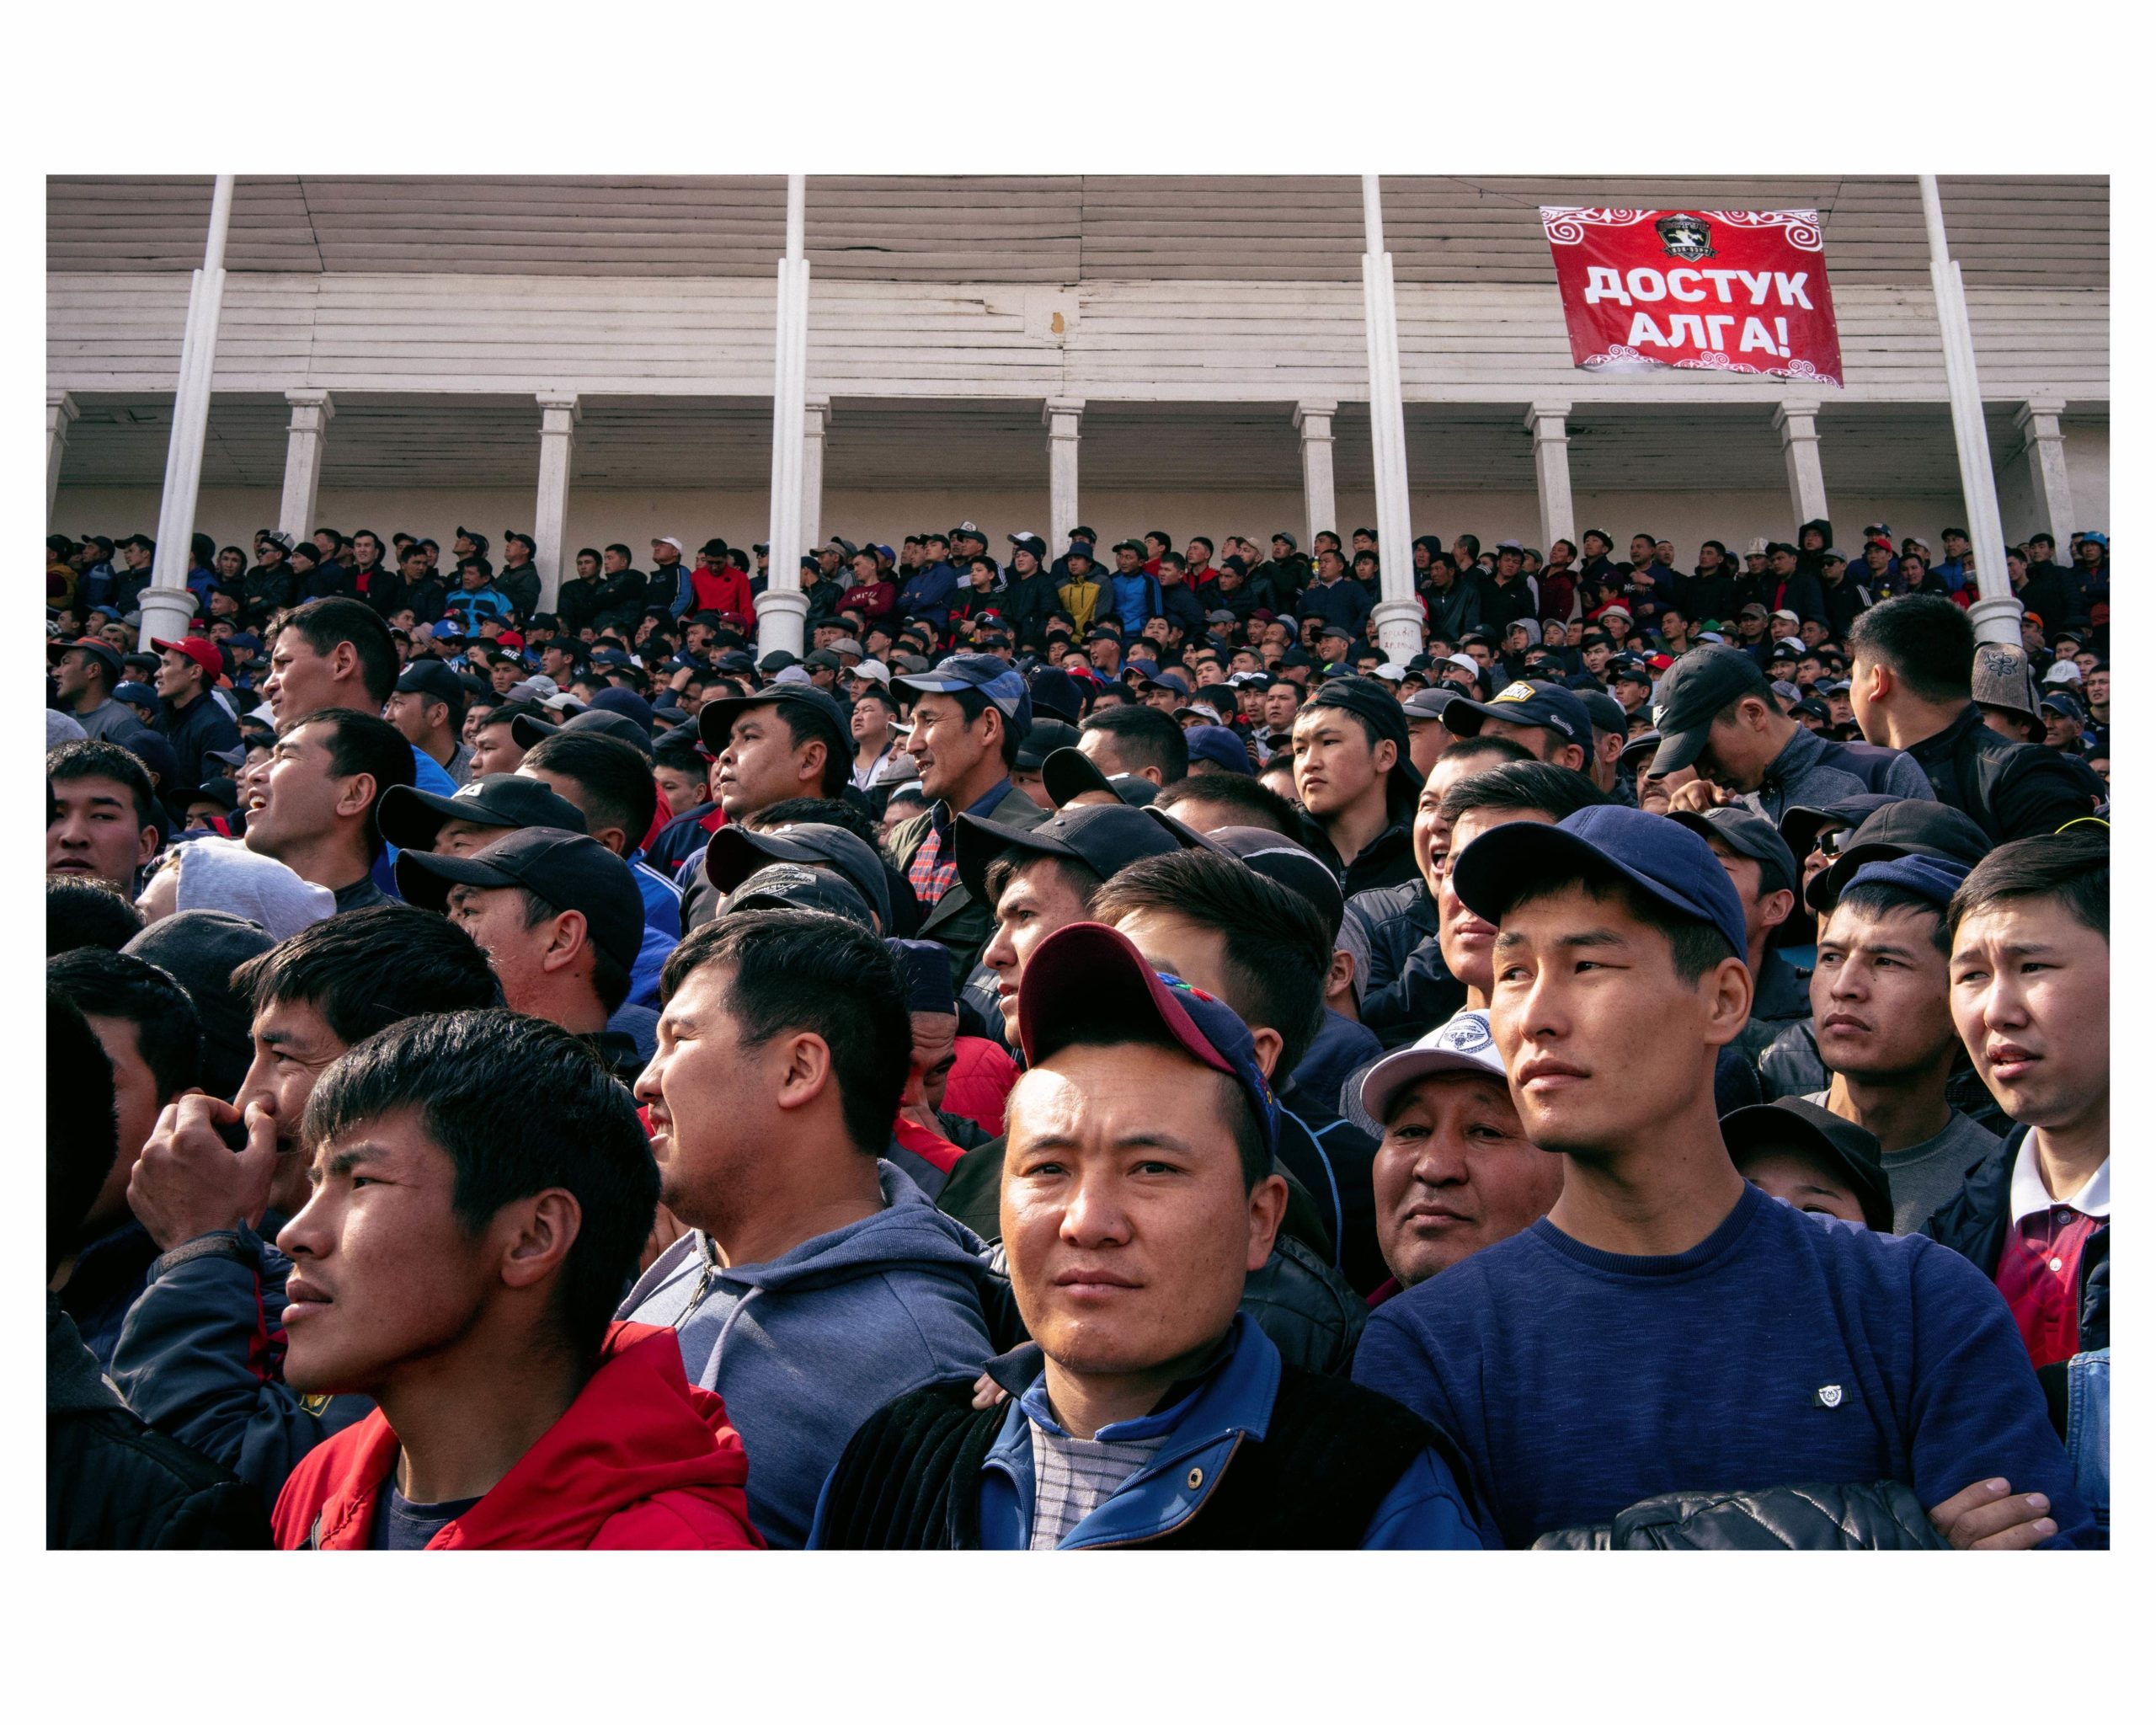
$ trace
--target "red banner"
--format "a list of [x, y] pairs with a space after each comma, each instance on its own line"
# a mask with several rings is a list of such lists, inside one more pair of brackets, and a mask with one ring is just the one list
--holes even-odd
[[1576, 366], [1593, 371], [1631, 371], [1662, 366], [1842, 386], [1841, 360], [1816, 211], [1670, 211], [1544, 206], [1540, 212], [1553, 255]]

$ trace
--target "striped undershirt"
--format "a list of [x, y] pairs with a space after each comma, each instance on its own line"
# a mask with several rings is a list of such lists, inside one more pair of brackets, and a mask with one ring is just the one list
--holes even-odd
[[1027, 1419], [1035, 1482], [1030, 1547], [1034, 1550], [1053, 1549], [1097, 1506], [1155, 1456], [1167, 1435], [1145, 1439], [1110, 1442], [1078, 1439], [1043, 1427], [1038, 1421]]

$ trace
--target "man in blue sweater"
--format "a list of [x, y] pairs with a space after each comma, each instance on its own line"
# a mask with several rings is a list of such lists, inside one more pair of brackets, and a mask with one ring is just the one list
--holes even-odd
[[1899, 1482], [1911, 1488], [1953, 1546], [2014, 1549], [2098, 1542], [2007, 1306], [1979, 1270], [1924, 1239], [1890, 1237], [1792, 1210], [1743, 1182], [1724, 1146], [1713, 1098], [1716, 1055], [1743, 1028], [1751, 1004], [1742, 913], [1726, 874], [1703, 839], [1678, 824], [1635, 810], [1596, 805], [1554, 826], [1521, 821], [1491, 831], [1454, 858], [1453, 884], [1463, 903], [1497, 927], [1490, 1022], [1528, 1137], [1565, 1162], [1563, 1191], [1547, 1217], [1380, 1308], [1362, 1340], [1354, 1378], [1402, 1402], [1455, 1436], [1507, 1544], [1598, 1523], [1659, 1493]]

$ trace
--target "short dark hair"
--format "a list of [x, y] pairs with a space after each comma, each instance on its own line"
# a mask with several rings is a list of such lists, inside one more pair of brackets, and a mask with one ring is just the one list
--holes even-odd
[[1994, 848], [1975, 867], [1952, 897], [1945, 917], [1951, 931], [1969, 916], [2006, 900], [2034, 899], [2053, 900], [2063, 905], [2073, 919], [2109, 941], [2110, 848], [2108, 829], [2081, 827], [2010, 841]]
[[350, 911], [311, 925], [235, 969], [231, 981], [257, 1015], [275, 1002], [304, 1003], [312, 1007], [348, 1048], [400, 1021], [422, 1013], [492, 1007], [502, 1002], [499, 985], [484, 953], [460, 927], [446, 917], [406, 905], [383, 905]]
[[862, 1155], [881, 1156], [910, 1070], [912, 1036], [906, 986], [887, 947], [867, 929], [823, 911], [774, 910], [722, 917], [687, 935], [667, 959], [659, 983], [662, 1004], [670, 1001], [691, 973], [708, 963], [730, 966], [733, 973], [723, 997], [724, 1010], [738, 1023], [743, 1048], [758, 1048], [782, 1032], [804, 1030], [819, 1036], [830, 1049], [847, 1133]]
[[118, 1157], [118, 1137], [114, 1076], [110, 1062], [80, 1010], [64, 991], [47, 984], [46, 1268], [51, 1272], [76, 1244], [82, 1226]]
[[480, 721], [478, 729], [510, 722], [519, 717], [526, 717], [544, 724], [555, 724], [559, 721], [557, 714], [536, 702], [520, 700], [499, 702], [491, 704], [487, 697], [478, 698], [473, 704], [488, 708], [486, 717]]
[[[1833, 902], [1834, 912], [1846, 908], [1873, 920], [1905, 911], [1916, 911], [1929, 917], [1929, 942], [1944, 957], [1951, 948], [1951, 931], [1938, 901], [1912, 890], [1883, 881], [1868, 881], [1845, 889]], [[1822, 918], [1818, 927], [1822, 943], [1828, 918]]]
[[154, 825], [155, 789], [141, 758], [117, 743], [79, 738], [60, 745], [46, 753], [46, 773], [49, 785], [96, 777], [108, 778], [127, 788], [133, 800], [139, 825]]
[[1171, 814], [1187, 803], [1208, 802], [1230, 809], [1238, 815], [1236, 825], [1261, 828], [1293, 838], [1299, 837], [1299, 824], [1292, 804], [1250, 775], [1229, 772], [1186, 777], [1166, 787], [1157, 795], [1152, 806]]
[[[804, 706], [792, 701], [774, 702], [771, 709], [786, 726], [792, 747], [798, 749], [811, 742], [822, 742], [826, 750], [820, 788], [825, 798], [838, 799], [851, 784], [852, 764], [849, 750], [834, 745], [830, 732], [809, 714]], [[978, 691], [966, 690], [959, 692], [961, 708], [965, 708], [964, 696], [971, 694], [978, 705], [964, 713], [969, 724], [985, 703]], [[1006, 765], [1015, 756], [1016, 743], [1006, 742]]]
[[877, 823], [866, 809], [841, 798], [798, 797], [783, 799], [744, 817], [743, 824], [758, 831], [767, 831], [781, 826], [811, 823], [838, 826], [849, 832], [881, 855], [882, 836]]
[[276, 633], [288, 628], [297, 629], [315, 653], [326, 656], [342, 643], [351, 643], [358, 657], [362, 683], [370, 701], [378, 707], [387, 702], [394, 689], [400, 666], [388, 626], [367, 602], [345, 596], [328, 596], [312, 600], [280, 616], [276, 623]]
[[595, 1353], [638, 1263], [657, 1210], [659, 1177], [634, 1101], [583, 1041], [550, 1023], [496, 1008], [419, 1016], [394, 1023], [332, 1063], [316, 1086], [303, 1115], [300, 1136], [309, 1151], [371, 1119], [416, 1108], [424, 1132], [455, 1165], [452, 1208], [467, 1231], [476, 1234], [507, 1204], [558, 1186], [575, 1198], [582, 1218], [561, 1272], [556, 1312], [568, 1341], [584, 1356]]
[[191, 997], [168, 970], [132, 955], [85, 946], [48, 961], [48, 988], [64, 995], [85, 1017], [104, 1017], [126, 1021], [135, 1028], [138, 1049], [154, 1080], [161, 1103], [200, 1082], [203, 1040], [199, 1014]]
[[1095, 900], [1091, 914], [1110, 924], [1124, 916], [1144, 911], [1166, 911], [1221, 936], [1235, 996], [1226, 1001], [1248, 1024], [1275, 1029], [1283, 1044], [1274, 1076], [1283, 1085], [1307, 1051], [1322, 1023], [1325, 985], [1334, 952], [1333, 932], [1310, 900], [1275, 883], [1239, 860], [1209, 851], [1182, 850], [1141, 859], [1118, 873]]
[[1532, 751], [1515, 740], [1491, 734], [1481, 734], [1475, 736], [1454, 739], [1441, 759], [1459, 761], [1485, 756], [1499, 765], [1537, 761]]
[[412, 787], [416, 778], [416, 764], [411, 744], [392, 724], [377, 716], [348, 708], [327, 708], [287, 721], [277, 728], [280, 740], [307, 727], [322, 727], [329, 733], [326, 740], [332, 776], [341, 777], [366, 774], [372, 777], [375, 789], [363, 822], [371, 854], [379, 855], [385, 845], [374, 817], [383, 795], [393, 786]]
[[94, 948], [118, 953], [144, 928], [143, 916], [116, 884], [89, 876], [52, 876], [45, 883], [45, 952], [48, 958], [82, 948]]
[[632, 744], [600, 732], [563, 729], [541, 739], [523, 757], [522, 766], [544, 769], [574, 781], [585, 794], [586, 813], [590, 827], [616, 826], [624, 832], [632, 850], [640, 847], [656, 815], [658, 791], [650, 761]]
[[1112, 738], [1118, 756], [1131, 772], [1149, 765], [1160, 770], [1163, 787], [1182, 780], [1188, 775], [1188, 748], [1182, 726], [1170, 715], [1150, 706], [1134, 705], [1097, 709], [1086, 718], [1081, 730], [1104, 733]]
[[1443, 816], [1449, 824], [1472, 809], [1539, 812], [1556, 822], [1604, 800], [1592, 782], [1578, 772], [1532, 759], [1521, 759], [1460, 779], [1446, 792], [1441, 806]]
[[1859, 614], [1848, 631], [1852, 655], [1862, 654], [1886, 664], [1919, 700], [1940, 703], [1971, 699], [1976, 636], [1967, 613], [1950, 598], [1935, 594], [1909, 594], [1885, 601]]

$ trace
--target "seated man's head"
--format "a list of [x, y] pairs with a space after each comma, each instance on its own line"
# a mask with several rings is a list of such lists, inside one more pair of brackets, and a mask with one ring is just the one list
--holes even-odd
[[[65, 999], [85, 1020], [109, 1060], [117, 1132], [117, 1155], [80, 1222], [79, 1241], [94, 1240], [129, 1220], [127, 1193], [130, 1175], [164, 1106], [200, 1085], [203, 1039], [197, 1009], [185, 990], [168, 971], [135, 956], [84, 947], [48, 961], [47, 991]], [[56, 1113], [68, 1107], [67, 1100], [56, 1094], [50, 1102]]]
[[1469, 1010], [1374, 1065], [1364, 1076], [1360, 1098], [1365, 1113], [1383, 1124], [1383, 1140], [1372, 1168], [1380, 1249], [1398, 1284], [1408, 1288], [1529, 1226], [1549, 1210], [1563, 1187], [1563, 1161], [1537, 1148], [1524, 1135], [1484, 1012]]
[[1748, 960], [1756, 969], [1763, 964], [1768, 941], [1795, 911], [1799, 877], [1796, 861], [1773, 823], [1741, 805], [1727, 804], [1698, 812], [1681, 812], [1670, 817], [1704, 836], [1730, 877], [1744, 911]]
[[1868, 1086], [1901, 1087], [1922, 1084], [1940, 1096], [1959, 1044], [1949, 1000], [1947, 904], [1969, 871], [1965, 866], [1919, 854], [1864, 864], [1851, 876], [1821, 927], [1810, 988], [1812, 1023], [1822, 1061], [1828, 1071]]
[[392, 724], [371, 713], [328, 708], [281, 724], [267, 770], [259, 783], [260, 805], [250, 814], [244, 837], [248, 849], [279, 860], [315, 884], [341, 889], [365, 876], [384, 845], [375, 820], [376, 805], [392, 787], [412, 785], [417, 771], [410, 744]]
[[749, 696], [705, 701], [697, 715], [700, 736], [715, 758], [714, 783], [718, 799], [729, 820], [739, 819], [779, 800], [803, 796], [839, 797], [850, 782], [852, 750], [848, 727], [835, 700], [809, 688], [790, 686], [760, 691]]
[[520, 776], [536, 780], [583, 813], [585, 831], [619, 857], [638, 853], [656, 816], [658, 792], [651, 760], [629, 742], [597, 731], [565, 730], [542, 738], [525, 756], [515, 770]]
[[139, 757], [115, 743], [81, 739], [56, 747], [46, 757], [48, 787], [47, 873], [104, 881], [131, 897], [137, 873], [156, 854], [160, 841], [152, 783]]
[[1150, 706], [1102, 707], [1088, 717], [1081, 726], [1078, 747], [1108, 778], [1133, 774], [1147, 779], [1157, 788], [1184, 780], [1189, 770], [1188, 749], [1181, 726], [1168, 712]]
[[1721, 1119], [1723, 1136], [1735, 1166], [1749, 1183], [1796, 1209], [1831, 1216], [1888, 1234], [1893, 1231], [1893, 1204], [1876, 1137], [1862, 1127], [1803, 1098], [1787, 1097], [1769, 1104], [1738, 1108]]
[[1165, 788], [1150, 806], [1203, 834], [1226, 827], [1257, 827], [1294, 838], [1299, 829], [1294, 807], [1277, 792], [1247, 774], [1210, 772], [1186, 778]]
[[666, 1205], [685, 1221], [736, 1245], [834, 1195], [848, 1194], [884, 1150], [911, 1065], [912, 1038], [905, 989], [890, 952], [866, 928], [820, 911], [772, 910], [725, 916], [687, 935], [666, 961], [656, 1051], [635, 1086], [647, 1110]]
[[1436, 819], [1445, 828], [1446, 848], [1436, 896], [1438, 911], [1440, 949], [1449, 973], [1470, 989], [1471, 1000], [1487, 1001], [1492, 986], [1492, 947], [1495, 927], [1460, 900], [1451, 875], [1461, 852], [1486, 832], [1513, 822], [1534, 822], [1552, 826], [1599, 800], [1590, 781], [1574, 770], [1539, 761], [1519, 761], [1487, 768], [1455, 780], [1443, 798]]
[[1139, 1404], [1198, 1365], [1233, 1323], [1248, 1273], [1265, 1265], [1286, 1205], [1286, 1183], [1273, 1172], [1279, 1115], [1244, 1023], [1217, 999], [1156, 975], [1130, 941], [1095, 924], [1068, 927], [1043, 943], [1026, 980], [1020, 1023], [1028, 1069], [1010, 1096], [1000, 1220], [1016, 1300], [1028, 1332], [1047, 1355], [1049, 1397], [1068, 1427], [1087, 1434], [1102, 1420], [1085, 1416], [1134, 1392]]
[[1979, 1074], [2002, 1108], [2015, 1120], [2050, 1133], [2108, 1125], [2110, 1077], [2108, 915], [2111, 878], [2108, 830], [2073, 826], [2059, 834], [2015, 841], [1999, 847], [1977, 864], [1951, 902], [1949, 981], [1954, 1022]]
[[1490, 1023], [1527, 1135], [1545, 1150], [1606, 1163], [1666, 1141], [1713, 1110], [1714, 1071], [1720, 1049], [1742, 1033], [1753, 1004], [1742, 908], [1726, 874], [1704, 840], [1672, 820], [1633, 810], [1597, 804], [1553, 825], [1515, 820], [1459, 846], [1457, 822], [1449, 884], [1462, 905], [1493, 926]]
[[[315, 1085], [302, 1121], [302, 1149], [311, 1157], [312, 1197], [277, 1238], [296, 1266], [287, 1286], [286, 1382], [301, 1394], [358, 1391], [373, 1395], [394, 1417], [398, 1392], [418, 1384], [471, 1381], [469, 1368], [508, 1373], [532, 1356], [592, 1364], [654, 1219], [659, 1179], [632, 1100], [586, 1045], [551, 1024], [499, 1009], [428, 1015], [401, 1021], [335, 1061]], [[446, 1358], [468, 1368], [445, 1376]]]

